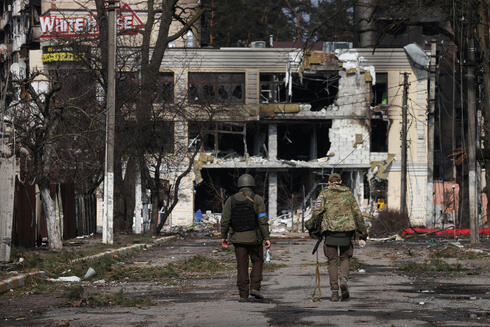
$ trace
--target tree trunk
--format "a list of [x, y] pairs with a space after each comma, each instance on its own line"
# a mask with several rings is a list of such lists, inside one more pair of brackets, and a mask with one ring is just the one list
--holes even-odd
[[150, 229], [154, 234], [158, 234], [160, 232], [155, 229], [157, 229], [159, 213], [160, 207], [159, 209], [160, 195], [160, 189], [158, 186], [151, 190], [151, 199], [152, 207], [151, 216]]
[[49, 243], [49, 249], [59, 251], [62, 249], [62, 242], [60, 234], [59, 227], [56, 217], [56, 212], [55, 201], [51, 198], [50, 194], [49, 185], [43, 183], [43, 185], [40, 185], [40, 191], [47, 224], [48, 239]]
[[143, 231], [143, 220], [142, 211], [143, 207], [142, 198], [142, 188], [140, 164], [136, 163], [135, 170], [135, 195], [134, 218], [134, 223], [133, 232], [136, 234], [141, 234]]

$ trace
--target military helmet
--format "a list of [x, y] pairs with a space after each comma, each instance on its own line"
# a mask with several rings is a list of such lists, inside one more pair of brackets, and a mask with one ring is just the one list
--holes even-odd
[[340, 174], [336, 173], [331, 173], [333, 174], [330, 174], [328, 181], [331, 182], [339, 182], [341, 181], [341, 177]]
[[244, 174], [240, 176], [238, 180], [238, 185], [236, 185], [240, 188], [245, 187], [255, 187], [255, 181], [253, 176], [249, 174]]

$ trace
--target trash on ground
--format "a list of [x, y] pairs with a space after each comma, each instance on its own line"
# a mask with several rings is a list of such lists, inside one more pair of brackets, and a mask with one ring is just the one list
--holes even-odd
[[[373, 241], [377, 241], [382, 242], [391, 240], [403, 240], [403, 238], [399, 237], [398, 234], [396, 234], [389, 237], [381, 238], [369, 238], [369, 240]], [[398, 236], [398, 239], [397, 238]]]
[[80, 282], [81, 280], [79, 277], [75, 276], [61, 276], [63, 277], [55, 278], [47, 278], [48, 281], [57, 282]]
[[95, 276], [96, 272], [92, 267], [89, 267], [84, 277], [84, 279], [88, 279], [94, 276]]

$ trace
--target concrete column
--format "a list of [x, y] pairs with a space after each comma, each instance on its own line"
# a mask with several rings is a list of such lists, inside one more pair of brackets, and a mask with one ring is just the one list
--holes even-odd
[[269, 219], [273, 219], [277, 218], [277, 197], [278, 185], [277, 172], [269, 172], [269, 177], [268, 202], [268, 213]]
[[360, 206], [361, 205], [364, 198], [364, 180], [361, 171], [356, 171], [355, 174], [355, 196]]
[[[268, 159], [271, 160], [277, 160], [277, 151], [278, 147], [277, 136], [277, 124], [269, 124], [268, 127]], [[276, 176], [276, 185], [277, 183], [277, 174]], [[276, 192], [277, 194], [277, 189]]]
[[178, 196], [178, 202], [171, 214], [171, 223], [174, 225], [184, 226], [193, 224], [194, 214], [194, 200], [193, 173], [190, 173], [182, 179], [179, 189]]
[[315, 125], [312, 125], [311, 128], [310, 148], [310, 154], [309, 159], [312, 160], [317, 159], [318, 146], [317, 145], [318, 141], [317, 134], [317, 130]]
[[[193, 223], [194, 207], [193, 209], [194, 199], [194, 188], [193, 183], [194, 177], [192, 172], [182, 178], [178, 193], [178, 202], [171, 215], [171, 224], [184, 226], [185, 225], [189, 225]], [[188, 145], [188, 124], [184, 121], [176, 121], [174, 127], [175, 148], [174, 150], [177, 157], [182, 158], [179, 167], [176, 167], [172, 177], [172, 183], [174, 183], [178, 175], [186, 169], [188, 162], [184, 155], [186, 153]]]
[[175, 144], [174, 150], [175, 154], [181, 157], [183, 153], [187, 151], [188, 143], [188, 126], [187, 122], [183, 121], [175, 121], [174, 124], [174, 146]]

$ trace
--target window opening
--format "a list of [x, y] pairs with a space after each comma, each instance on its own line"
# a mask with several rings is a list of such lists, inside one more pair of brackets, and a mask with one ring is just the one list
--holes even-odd
[[318, 111], [334, 103], [338, 92], [338, 82], [340, 78], [337, 72], [333, 72], [309, 74], [305, 72], [301, 82], [301, 80], [298, 74], [293, 74], [292, 103], [309, 103], [311, 106], [311, 111]]
[[154, 102], [157, 103], [173, 103], [174, 99], [174, 74], [171, 72], [161, 72], [158, 77], [158, 88], [156, 92]]
[[376, 73], [376, 85], [372, 85], [373, 96], [373, 100], [371, 104], [371, 106], [386, 105], [388, 105], [388, 88], [387, 73]]
[[299, 160], [308, 161], [323, 157], [326, 157], [330, 147], [329, 133], [328, 132], [331, 125], [331, 120], [319, 123], [306, 123], [278, 124], [277, 141], [278, 139], [278, 159], [289, 160]]
[[260, 73], [260, 103], [282, 103], [286, 102], [286, 90], [284, 78], [286, 74], [282, 73], [273, 74], [275, 73]]
[[244, 95], [245, 89], [245, 73], [201, 73], [191, 72], [188, 76], [188, 94], [190, 103], [221, 104], [241, 104], [245, 103], [245, 99]]
[[382, 119], [371, 119], [370, 147], [371, 152], [388, 152], [388, 122]]

